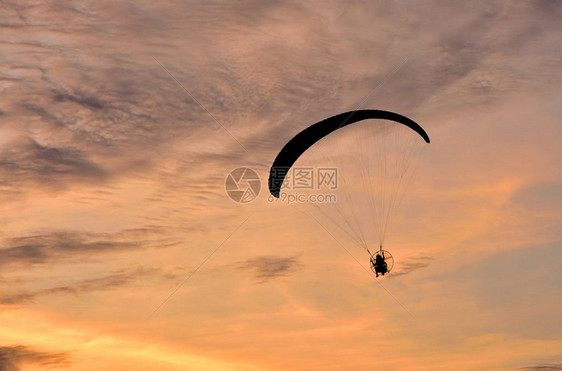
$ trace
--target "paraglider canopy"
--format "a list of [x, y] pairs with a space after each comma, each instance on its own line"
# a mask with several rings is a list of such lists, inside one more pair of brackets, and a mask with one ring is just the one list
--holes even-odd
[[412, 120], [399, 114], [392, 112], [380, 110], [358, 110], [339, 114], [331, 117], [312, 125], [299, 133], [288, 142], [279, 153], [274, 161], [269, 173], [269, 189], [271, 194], [275, 197], [279, 198], [280, 190], [287, 172], [295, 162], [307, 149], [326, 136], [341, 128], [359, 121], [370, 119], [383, 119], [397, 122], [410, 128], [416, 132], [424, 139], [426, 143], [430, 142], [428, 135], [421, 126]]

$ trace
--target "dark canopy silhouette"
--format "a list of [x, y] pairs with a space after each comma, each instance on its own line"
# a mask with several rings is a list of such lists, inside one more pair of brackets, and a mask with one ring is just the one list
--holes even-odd
[[402, 115], [388, 111], [378, 110], [358, 110], [339, 114], [316, 123], [305, 129], [290, 140], [279, 153], [274, 161], [269, 173], [269, 189], [271, 194], [275, 197], [279, 198], [280, 190], [286, 175], [288, 171], [300, 156], [310, 147], [324, 137], [330, 134], [338, 129], [357, 122], [368, 119], [383, 119], [397, 122], [410, 128], [416, 132], [428, 143], [430, 142], [428, 135], [421, 126], [412, 120]]

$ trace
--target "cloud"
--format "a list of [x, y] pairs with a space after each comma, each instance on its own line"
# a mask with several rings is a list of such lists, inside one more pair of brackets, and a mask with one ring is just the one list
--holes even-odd
[[11, 238], [7, 240], [8, 248], [0, 249], [0, 259], [2, 265], [18, 263], [29, 264], [41, 264], [49, 262], [55, 259], [84, 255], [106, 251], [113, 251], [125, 249], [130, 249], [139, 246], [138, 242], [130, 241], [119, 241], [113, 240], [109, 234], [98, 234], [75, 232], [52, 232], [45, 234]]
[[428, 267], [432, 258], [427, 256], [420, 256], [416, 257], [412, 257], [407, 259], [402, 262], [401, 261], [397, 267], [396, 265], [389, 277], [396, 277], [405, 275], [411, 273], [420, 269]]
[[10, 186], [15, 188], [40, 185], [49, 188], [57, 188], [66, 187], [69, 182], [77, 182], [100, 181], [107, 177], [106, 171], [88, 158], [84, 152], [74, 147], [55, 147], [41, 144], [34, 140], [28, 139], [13, 143], [8, 147], [4, 148], [0, 155], [0, 174], [3, 180], [3, 187]]
[[[479, 6], [446, 6], [434, 1], [412, 8], [411, 3], [398, 1], [376, 9], [364, 3], [308, 6], [297, 3], [265, 3], [250, 1], [216, 7], [201, 3], [193, 4], [193, 17], [177, 11], [173, 5], [134, 4], [87, 7], [72, 3], [26, 6], [10, 3], [3, 6], [4, 24], [9, 24], [10, 45], [19, 52], [2, 56], [0, 74], [7, 82], [2, 109], [7, 120], [22, 137], [6, 148], [0, 168], [9, 187], [26, 193], [39, 186], [50, 189], [70, 189], [73, 184], [99, 184], [133, 175], [158, 181], [164, 190], [206, 181], [209, 169], [230, 168], [248, 159], [271, 158], [280, 145], [304, 126], [356, 105], [414, 49], [419, 51], [384, 87], [385, 94], [376, 95], [376, 106], [394, 107], [399, 111], [415, 111], [425, 104], [446, 99], [446, 104], [432, 104], [440, 109], [470, 102], [487, 102], [530, 80], [527, 70], [542, 71], [544, 54], [535, 54], [536, 62], [520, 59], [512, 66], [493, 54], [515, 41], [540, 48], [548, 28], [555, 27], [555, 17], [549, 16], [538, 29], [534, 17], [555, 14], [546, 3], [515, 7], [499, 1]], [[248, 155], [151, 57], [156, 57], [249, 151]], [[399, 37], [405, 32], [418, 33], [423, 30], [425, 35], [413, 49], [410, 38]], [[374, 18], [384, 25], [385, 33], [372, 32]], [[433, 6], [439, 6], [444, 24], [434, 21]], [[516, 18], [521, 25], [509, 33], [504, 29]], [[33, 26], [24, 36], [14, 30], [21, 27]], [[36, 58], [38, 46], [48, 58]], [[223, 189], [212, 188], [216, 195]], [[372, 98], [365, 105], [375, 104]]]
[[132, 284], [132, 282], [140, 278], [150, 276], [157, 276], [164, 279], [172, 279], [177, 277], [169, 273], [165, 273], [156, 268], [139, 268], [132, 270], [120, 270], [104, 276], [82, 280], [72, 283], [34, 291], [26, 291], [13, 294], [0, 295], [0, 304], [4, 304], [8, 305], [30, 303], [34, 301], [37, 297], [62, 294], [69, 294], [78, 295], [98, 291], [104, 291], [123, 287]]
[[562, 363], [559, 363], [555, 364], [541, 364], [529, 366], [524, 367], [520, 368], [521, 370], [534, 371], [558, 371], [562, 370]]
[[144, 248], [152, 246], [172, 246], [177, 242], [163, 236], [164, 229], [156, 227], [147, 227], [145, 228], [128, 229], [113, 233], [93, 233], [73, 231], [56, 231], [26, 236], [9, 238], [4, 240], [4, 248], [0, 248], [0, 267], [15, 264], [42, 264], [49, 263], [55, 260], [59, 262], [71, 259], [83, 258], [106, 252], [115, 252], [124, 250]]
[[297, 270], [300, 265], [297, 260], [297, 257], [289, 257], [287, 258], [271, 256], [261, 256], [263, 257], [252, 258], [238, 264], [240, 269], [245, 270], [249, 270], [253, 272], [255, 278], [261, 283], [263, 283], [278, 277], [288, 276]]
[[59, 353], [55, 353], [40, 351], [30, 347], [21, 345], [17, 345], [15, 346], [10, 346], [0, 347], [0, 371], [16, 371], [20, 370], [20, 365], [23, 364], [30, 363], [37, 364], [41, 366], [57, 368], [70, 366], [68, 353], [63, 352]]

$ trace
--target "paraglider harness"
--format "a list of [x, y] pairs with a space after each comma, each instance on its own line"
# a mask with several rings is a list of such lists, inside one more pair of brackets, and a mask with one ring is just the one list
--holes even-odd
[[370, 260], [371, 268], [375, 271], [376, 275], [377, 278], [379, 274], [379, 273], [384, 276], [388, 271], [388, 269], [384, 253], [384, 250], [382, 250], [382, 246], [381, 244], [380, 249], [374, 258], [373, 254], [368, 250], [367, 250], [371, 256]]

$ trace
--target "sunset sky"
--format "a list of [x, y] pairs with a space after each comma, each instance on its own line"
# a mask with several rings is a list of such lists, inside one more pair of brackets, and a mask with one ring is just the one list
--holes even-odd
[[[56, 369], [74, 370], [562, 370], [562, 3], [555, 1], [235, 1], [70, 1], [10, 0], [0, 1], [0, 371]], [[304, 128], [327, 117], [358, 108], [394, 111], [416, 120], [430, 133], [431, 141], [420, 157], [412, 190], [398, 212], [386, 242], [395, 259], [395, 271], [377, 280], [368, 271], [368, 255], [295, 206], [268, 202], [267, 179], [270, 164], [286, 142]], [[230, 170], [240, 167], [254, 168], [263, 182], [258, 199], [245, 205], [231, 201], [223, 185]]]

